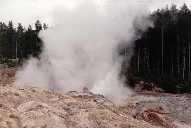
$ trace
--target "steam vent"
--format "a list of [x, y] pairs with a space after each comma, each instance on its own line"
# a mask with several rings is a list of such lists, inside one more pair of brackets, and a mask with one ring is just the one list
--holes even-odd
[[56, 0], [52, 1], [42, 0], [0, 0], [0, 128], [191, 128], [191, 0], [94, 0]]

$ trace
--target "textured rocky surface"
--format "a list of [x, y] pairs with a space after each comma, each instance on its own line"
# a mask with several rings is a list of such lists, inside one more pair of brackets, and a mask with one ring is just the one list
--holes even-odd
[[191, 128], [191, 99], [190, 95], [186, 94], [182, 95], [177, 95], [161, 93], [144, 93], [140, 94], [137, 94], [131, 97], [128, 104], [133, 106], [132, 108], [128, 110], [132, 116], [139, 120], [144, 120], [154, 125], [157, 125], [162, 126], [168, 128]]
[[48, 90], [37, 88], [20, 88], [16, 87], [12, 84], [14, 81], [14, 75], [15, 69], [4, 69], [0, 71], [0, 128], [191, 128], [190, 124], [191, 120], [191, 95], [176, 95], [160, 93], [149, 93], [145, 92], [140, 94], [136, 93], [127, 99], [125, 105], [121, 106], [117, 106], [103, 96], [101, 95], [96, 95], [90, 92], [85, 88], [82, 92], [78, 92], [72, 91], [64, 94], [63, 92], [56, 92]]
[[139, 121], [135, 119], [129, 115], [125, 114], [120, 108], [114, 105], [109, 101], [102, 96], [99, 96], [88, 93], [69, 92], [67, 95], [60, 93], [52, 92], [47, 90], [43, 90], [35, 88], [29, 88], [21, 89], [11, 86], [0, 86], [0, 128], [156, 128], [150, 124], [143, 121]]

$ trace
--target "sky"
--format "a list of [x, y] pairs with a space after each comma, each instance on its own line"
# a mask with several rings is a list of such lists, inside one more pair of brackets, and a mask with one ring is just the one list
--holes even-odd
[[[71, 10], [73, 9], [79, 4], [85, 0], [0, 0], [0, 21], [3, 21], [8, 22], [6, 21], [11, 20], [14, 22], [20, 22], [24, 24], [25, 26], [29, 24], [33, 24], [37, 19], [39, 19], [49, 24], [52, 24], [52, 18], [55, 10], [59, 7], [63, 7], [67, 8]], [[174, 3], [178, 5], [182, 5], [183, 3], [187, 3], [190, 8], [191, 2], [191, 0], [135, 0], [136, 2], [136, 4], [140, 4], [141, 6], [150, 9], [148, 10], [153, 10], [157, 8], [165, 7], [166, 5], [167, 4]], [[103, 0], [94, 0], [101, 4]]]

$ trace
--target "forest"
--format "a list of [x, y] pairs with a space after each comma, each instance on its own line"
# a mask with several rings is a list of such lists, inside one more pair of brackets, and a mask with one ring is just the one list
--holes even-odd
[[[186, 93], [191, 92], [191, 32], [191, 11], [185, 3], [181, 8], [177, 8], [176, 5], [172, 5], [163, 9], [159, 9], [151, 14], [150, 17], [154, 23], [154, 27], [150, 28], [145, 32], [143, 33], [142, 37], [136, 40], [134, 49], [135, 53], [132, 59], [130, 69], [129, 67], [130, 77], [131, 81], [136, 81], [136, 79], [141, 79], [152, 83], [168, 92], [177, 93]], [[141, 32], [138, 29], [137, 32]]]
[[7, 22], [9, 23], [7, 24], [3, 22], [0, 22], [0, 63], [6, 63], [11, 66], [12, 65], [13, 66], [17, 63], [22, 64], [23, 61], [29, 57], [33, 56], [34, 57], [38, 57], [38, 56], [41, 52], [43, 44], [41, 39], [38, 36], [39, 32], [48, 28], [48, 25], [44, 23], [43, 24], [38, 20], [34, 23], [35, 29], [32, 28], [32, 25], [29, 25], [28, 28], [26, 28], [20, 23], [15, 27], [13, 22], [11, 21]]
[[[136, 39], [134, 43], [134, 54], [128, 67], [123, 66], [130, 62], [124, 61], [122, 68], [122, 73], [128, 80], [127, 82], [134, 88], [135, 83], [139, 81], [145, 81], [151, 83], [167, 92], [178, 93], [191, 93], [191, 27], [191, 11], [186, 4], [179, 8], [175, 5], [161, 9], [159, 9], [151, 13], [149, 17], [153, 22], [153, 27], [151, 27], [145, 32], [143, 32], [137, 28], [136, 30], [137, 34], [143, 34], [140, 38]], [[32, 56], [34, 57], [38, 57], [42, 50], [43, 44], [42, 40], [38, 36], [39, 32], [48, 29], [48, 25], [46, 23], [42, 23], [38, 19], [34, 24], [34, 29], [31, 24], [26, 29], [20, 22], [16, 27], [12, 21], [7, 22], [9, 23], [0, 22], [0, 63], [6, 63], [10, 66], [14, 66], [16, 61], [16, 64], [22, 64], [24, 60]], [[123, 53], [128, 52], [128, 48], [123, 48], [125, 49]]]

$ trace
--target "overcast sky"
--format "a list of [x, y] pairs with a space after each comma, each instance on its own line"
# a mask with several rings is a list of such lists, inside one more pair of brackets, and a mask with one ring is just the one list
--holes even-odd
[[[80, 3], [81, 2], [84, 0], [0, 0], [0, 21], [3, 21], [12, 20], [15, 22], [20, 22], [26, 25], [34, 23], [35, 20], [39, 19], [50, 24], [52, 23], [52, 15], [56, 8], [61, 6], [61, 7], [65, 6], [64, 7], [71, 9], [76, 5], [76, 2]], [[141, 4], [144, 7], [150, 8], [152, 10], [156, 8], [164, 7], [166, 4], [175, 3], [175, 4], [182, 5], [183, 3], [187, 3], [189, 6], [189, 8], [191, 4], [191, 0], [136, 0], [137, 2], [137, 4]], [[99, 1], [103, 1], [101, 0], [96, 0]]]

